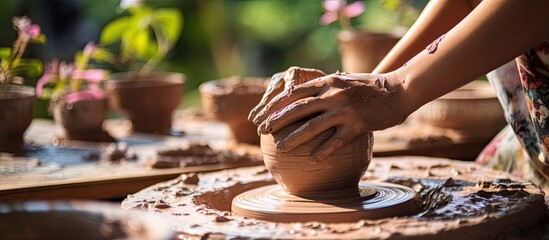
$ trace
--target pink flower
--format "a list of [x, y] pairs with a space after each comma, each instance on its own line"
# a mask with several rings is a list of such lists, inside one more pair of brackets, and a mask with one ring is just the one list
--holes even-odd
[[28, 17], [24, 16], [22, 17], [14, 17], [12, 21], [16, 29], [19, 33], [22, 39], [25, 41], [36, 38], [36, 37], [40, 36], [41, 32], [41, 30], [40, 26], [36, 24], [32, 24], [31, 20]]
[[107, 74], [106, 75], [106, 71], [98, 69], [90, 69], [88, 70], [74, 70], [72, 74], [72, 78], [75, 79], [79, 79], [94, 83], [98, 83], [106, 78]]
[[80, 101], [93, 100], [99, 100], [104, 98], [105, 97], [103, 92], [99, 89], [89, 89], [80, 91], [77, 92], [73, 92], [69, 93], [64, 96], [64, 100], [68, 103], [72, 103]]
[[36, 93], [38, 97], [42, 96], [44, 86], [55, 78], [58, 74], [59, 67], [59, 63], [57, 59], [53, 59], [46, 67], [45, 73], [43, 75], [37, 82], [36, 91]]
[[348, 5], [346, 4], [346, 0], [325, 0], [321, 3], [326, 12], [321, 16], [320, 21], [321, 25], [328, 25], [332, 23], [342, 17], [349, 18], [357, 17], [365, 11], [365, 5], [363, 2], [359, 1], [354, 2]]
[[92, 56], [95, 52], [97, 49], [97, 47], [94, 42], [88, 42], [84, 48], [83, 51], [83, 55], [88, 56]]

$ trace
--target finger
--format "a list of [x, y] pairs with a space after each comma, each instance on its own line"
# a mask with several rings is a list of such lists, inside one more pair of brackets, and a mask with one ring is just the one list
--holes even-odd
[[335, 133], [331, 137], [325, 141], [319, 146], [311, 153], [311, 162], [314, 164], [324, 160], [330, 156], [336, 151], [348, 143], [356, 136], [357, 136], [357, 132], [349, 130], [352, 128], [339, 127]]
[[336, 125], [338, 121], [335, 115], [327, 112], [309, 120], [300, 127], [291, 133], [282, 141], [278, 142], [276, 147], [279, 152], [286, 152], [290, 151], [299, 146], [311, 140], [316, 137], [323, 132]]
[[281, 91], [283, 83], [283, 79], [284, 72], [279, 72], [281, 73], [277, 73], [272, 76], [271, 81], [264, 94], [259, 104], [252, 109], [248, 116], [248, 121], [252, 121], [256, 116], [259, 111], [263, 109], [266, 104], [275, 96]]
[[318, 85], [297, 86], [293, 89], [287, 90], [279, 94], [270, 101], [256, 116], [252, 122], [257, 125], [262, 122], [271, 114], [275, 112], [280, 110], [286, 106], [300, 99], [318, 95], [322, 91], [322, 86]]
[[278, 111], [270, 115], [259, 127], [259, 131], [264, 134], [269, 134], [277, 131], [294, 122], [303, 118], [311, 115], [318, 112], [322, 112], [328, 110], [327, 105], [325, 100], [312, 97], [308, 97], [310, 98], [301, 99]]
[[309, 81], [313, 79], [325, 76], [326, 74], [320, 70], [308, 68], [294, 67], [290, 67], [286, 72], [285, 77], [284, 75], [285, 83], [285, 88], [288, 89], [295, 86]]

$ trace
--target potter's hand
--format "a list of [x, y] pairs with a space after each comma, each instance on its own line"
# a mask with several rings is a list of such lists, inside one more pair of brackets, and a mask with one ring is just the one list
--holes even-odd
[[253, 122], [255, 125], [259, 125], [263, 121], [265, 120], [266, 115], [264, 114], [266, 109], [266, 104], [283, 91], [288, 91], [293, 88], [293, 87], [311, 80], [326, 75], [325, 73], [319, 70], [306, 68], [294, 67], [290, 67], [289, 69], [283, 72], [278, 73], [274, 74], [268, 87], [262, 99], [258, 105], [251, 111], [248, 117], [248, 120]]
[[365, 74], [334, 74], [318, 78], [295, 87], [289, 91], [285, 91], [278, 95], [265, 106], [264, 114], [268, 117], [259, 125], [259, 132], [263, 134], [273, 133], [298, 120], [308, 116], [316, 116], [308, 121], [281, 141], [276, 144], [277, 150], [281, 152], [286, 152], [312, 139], [322, 132], [335, 126], [336, 132], [311, 153], [312, 161], [319, 161], [329, 156], [336, 150], [351, 141], [354, 137], [370, 131], [380, 130], [400, 124], [404, 121], [410, 112], [404, 109], [405, 92], [400, 83], [395, 73], [381, 75]]

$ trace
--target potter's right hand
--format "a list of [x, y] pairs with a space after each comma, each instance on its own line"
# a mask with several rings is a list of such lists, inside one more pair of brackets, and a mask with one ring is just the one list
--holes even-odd
[[284, 91], [268, 103], [264, 112], [265, 117], [258, 129], [261, 134], [271, 134], [298, 120], [311, 116], [316, 116], [291, 133], [283, 140], [275, 144], [278, 152], [287, 152], [309, 141], [328, 129], [335, 128], [336, 132], [311, 153], [311, 161], [316, 162], [325, 159], [338, 149], [351, 141], [355, 137], [370, 131], [382, 130], [402, 123], [411, 112], [408, 108], [406, 92], [402, 86], [399, 76], [395, 73], [388, 74], [333, 74], [315, 79], [295, 87], [290, 91]]
[[307, 68], [294, 67], [290, 67], [289, 69], [283, 72], [278, 73], [274, 74], [268, 87], [264, 94], [262, 99], [258, 105], [249, 113], [248, 120], [253, 122], [256, 125], [258, 125], [265, 120], [266, 116], [265, 113], [267, 109], [265, 108], [268, 102], [270, 102], [273, 98], [279, 94], [284, 91], [289, 91], [298, 85], [309, 81], [326, 75], [325, 73], [319, 70]]

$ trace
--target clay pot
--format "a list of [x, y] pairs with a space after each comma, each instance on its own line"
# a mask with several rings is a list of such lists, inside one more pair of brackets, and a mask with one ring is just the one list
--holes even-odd
[[392, 33], [377, 33], [362, 31], [356, 31], [342, 30], [337, 35], [342, 62], [342, 70], [351, 73], [368, 73], [372, 71], [401, 38], [402, 34]]
[[260, 139], [257, 133], [257, 127], [247, 120], [248, 113], [259, 103], [268, 84], [268, 79], [264, 78], [245, 78], [234, 77], [230, 78], [212, 81], [205, 83], [200, 86], [200, 91], [203, 110], [208, 117], [212, 118], [225, 123], [230, 127], [232, 135], [232, 139], [239, 143], [259, 144]]
[[68, 103], [63, 100], [52, 102], [52, 110], [56, 123], [63, 127], [66, 138], [70, 140], [104, 142], [106, 141], [111, 142], [115, 140], [107, 133], [103, 130], [102, 125], [108, 115], [108, 106], [107, 99], [104, 98], [99, 100], [92, 100], [80, 101], [72, 103]]
[[19, 150], [23, 148], [23, 137], [24, 133], [29, 126], [32, 120], [33, 108], [33, 102], [35, 98], [35, 91], [33, 87], [19, 85], [1, 84], [0, 87], [0, 150], [4, 151]]
[[0, 239], [93, 239], [97, 240], [108, 239], [175, 239], [175, 235], [167, 221], [155, 215], [136, 211], [123, 211], [117, 204], [95, 201], [27, 201], [23, 202], [17, 201], [5, 201], [0, 204], [2, 211], [0, 215]]
[[418, 110], [415, 117], [421, 122], [427, 124], [438, 127], [457, 129], [476, 129], [486, 131], [491, 131], [495, 135], [505, 124], [504, 113], [498, 100], [495, 93], [488, 82], [477, 81], [464, 86], [425, 105]]
[[146, 133], [161, 134], [170, 134], [172, 119], [172, 114], [176, 107], [180, 104], [184, 88], [185, 76], [179, 73], [155, 72], [148, 76], [137, 79], [136, 73], [123, 73], [111, 75], [111, 79], [105, 82], [105, 88], [110, 105], [117, 111], [130, 120], [134, 131]]
[[286, 153], [280, 153], [276, 151], [275, 143], [286, 138], [291, 132], [304, 124], [306, 120], [300, 120], [271, 135], [261, 135], [261, 148], [266, 167], [270, 171], [274, 178], [288, 193], [303, 197], [316, 197], [324, 195], [328, 192], [336, 191], [341, 193], [339, 196], [345, 195], [346, 193], [357, 194], [358, 182], [367, 169], [372, 157], [373, 137], [371, 132], [356, 137], [349, 143], [337, 151], [327, 159], [315, 164], [311, 163], [310, 158], [310, 153], [336, 131], [333, 128], [325, 131], [310, 141]]

